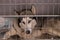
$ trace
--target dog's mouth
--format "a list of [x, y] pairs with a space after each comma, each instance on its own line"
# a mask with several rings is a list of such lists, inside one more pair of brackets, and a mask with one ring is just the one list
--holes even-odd
[[32, 29], [21, 29], [22, 31], [23, 32], [27, 34], [31, 34], [32, 33]]
[[22, 29], [22, 33], [23, 32], [27, 34], [32, 34], [33, 30], [34, 29]]

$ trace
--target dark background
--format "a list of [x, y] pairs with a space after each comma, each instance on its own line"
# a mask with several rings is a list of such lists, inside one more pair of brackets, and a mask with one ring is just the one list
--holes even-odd
[[[30, 8], [32, 4], [35, 5], [37, 13], [35, 14], [41, 14], [45, 15], [43, 14], [48, 15], [46, 14], [55, 15], [53, 14], [58, 15], [60, 15], [60, 0], [0, 0], [0, 15], [14, 15], [15, 13], [14, 9], [20, 10], [21, 9], [26, 8]], [[27, 6], [27, 4], [28, 4], [28, 5]]]

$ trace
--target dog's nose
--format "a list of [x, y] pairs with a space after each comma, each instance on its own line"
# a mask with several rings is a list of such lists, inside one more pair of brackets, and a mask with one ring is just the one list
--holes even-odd
[[26, 34], [30, 34], [30, 30], [28, 30], [27, 29]]

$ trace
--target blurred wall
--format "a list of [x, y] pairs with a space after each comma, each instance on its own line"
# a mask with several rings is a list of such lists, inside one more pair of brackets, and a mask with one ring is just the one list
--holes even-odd
[[[14, 15], [15, 13], [14, 9], [20, 10], [20, 9], [26, 8], [27, 7], [27, 8], [30, 8], [32, 4], [35, 5], [37, 13], [36, 14], [46, 14], [47, 15], [47, 14], [50, 14], [50, 15], [52, 14], [52, 15], [55, 14], [55, 15], [60, 15], [60, 0], [0, 0], [0, 15], [6, 14], [5, 15]], [[27, 4], [29, 4], [27, 5]], [[23, 6], [24, 5], [24, 6]], [[29, 6], [28, 5], [29, 5]]]

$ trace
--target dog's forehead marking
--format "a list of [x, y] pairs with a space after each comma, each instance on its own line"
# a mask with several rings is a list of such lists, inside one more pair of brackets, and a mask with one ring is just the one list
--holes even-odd
[[24, 22], [28, 22], [29, 20], [33, 20], [31, 18], [27, 17], [26, 17], [22, 19]]

